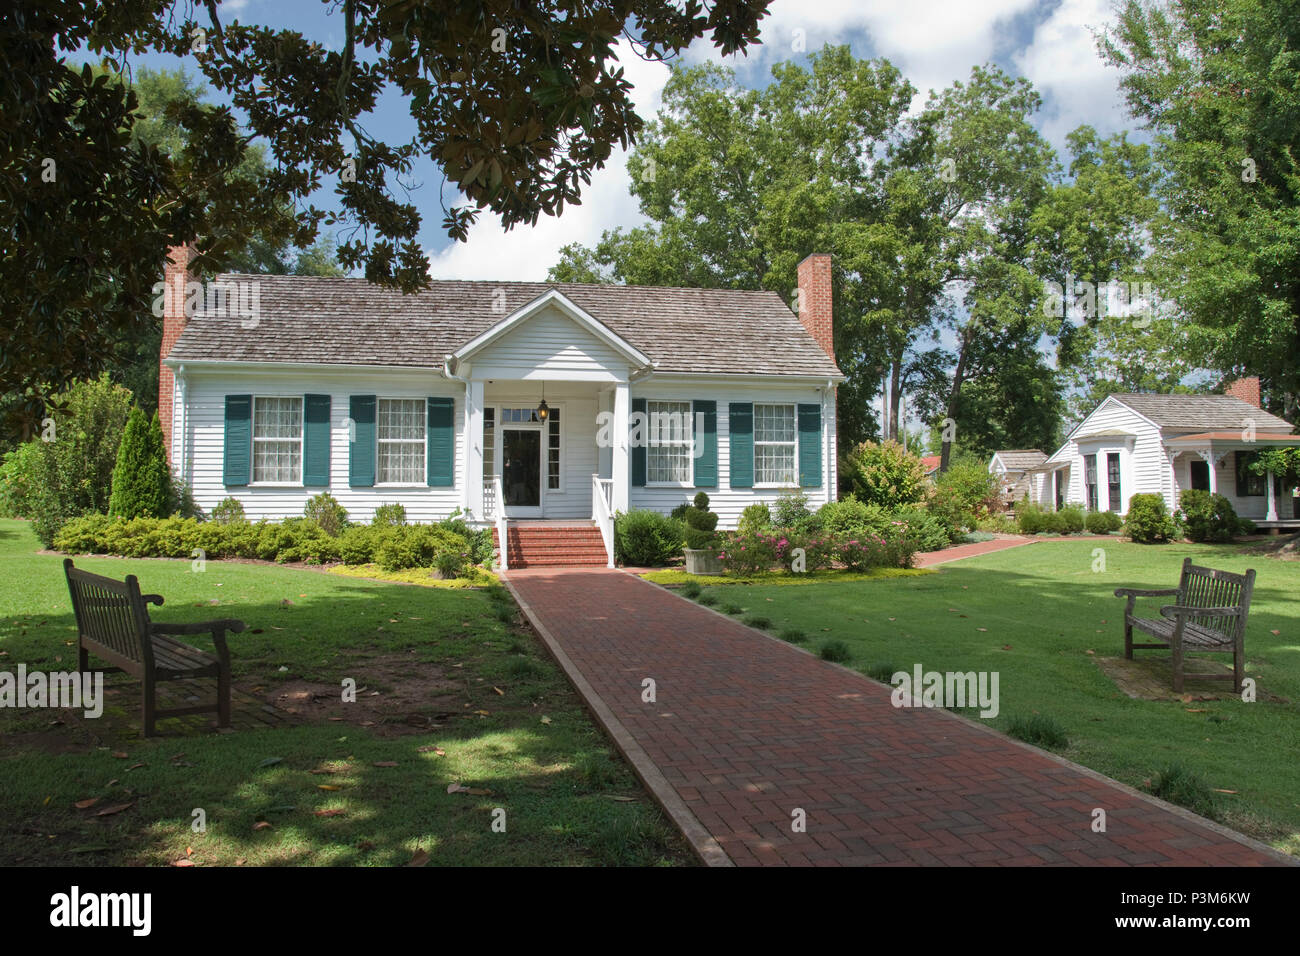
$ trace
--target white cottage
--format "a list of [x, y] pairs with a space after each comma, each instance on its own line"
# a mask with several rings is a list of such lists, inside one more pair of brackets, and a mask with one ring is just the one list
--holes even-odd
[[429, 290], [408, 296], [353, 278], [227, 275], [201, 286], [186, 273], [187, 255], [177, 248], [167, 269], [159, 412], [174, 472], [204, 510], [233, 495], [253, 519], [301, 515], [308, 499], [324, 490], [337, 497], [354, 519], [367, 520], [381, 503], [401, 502], [410, 521], [438, 520], [459, 510], [519, 544], [518, 528], [560, 528], [558, 540], [528, 539], [550, 548], [553, 558], [591, 558], [593, 534], [604, 564], [612, 559], [612, 513], [638, 508], [667, 511], [705, 490], [724, 528], [734, 527], [744, 507], [800, 487], [814, 507], [835, 497], [835, 396], [843, 376], [835, 362], [832, 335], [830, 255], [811, 255], [798, 266], [801, 312], [796, 316], [776, 293], [577, 284], [435, 281]]
[[1255, 475], [1248, 467], [1261, 447], [1300, 446], [1290, 423], [1261, 409], [1258, 378], [1234, 381], [1223, 395], [1148, 394], [1112, 394], [1072, 430], [1064, 444], [1043, 463], [1028, 470], [1029, 499], [1052, 510], [1068, 505], [1126, 514], [1131, 496], [1138, 493], [1162, 494], [1171, 511], [1177, 508], [1179, 494], [1185, 489], [1201, 489], [1226, 496], [1238, 514], [1266, 528], [1300, 527], [1300, 499], [1278, 479]]

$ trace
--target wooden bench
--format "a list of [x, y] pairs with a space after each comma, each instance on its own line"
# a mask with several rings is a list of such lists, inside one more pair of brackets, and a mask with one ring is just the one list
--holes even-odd
[[[1173, 689], [1178, 694], [1184, 690], [1184, 655], [1188, 650], [1233, 653], [1233, 673], [1229, 675], [1200, 675], [1208, 678], [1233, 680], [1234, 691], [1240, 692], [1244, 675], [1244, 636], [1255, 577], [1253, 568], [1243, 575], [1193, 565], [1191, 557], [1184, 559], [1178, 588], [1152, 590], [1121, 588], [1114, 591], [1116, 597], [1128, 597], [1124, 618], [1125, 657], [1132, 660], [1134, 649], [1168, 649], [1173, 653]], [[1136, 597], [1176, 597], [1175, 603], [1161, 606], [1159, 618], [1136, 617], [1134, 613]], [[1158, 639], [1161, 643], [1133, 644], [1133, 628]]]
[[[230, 659], [224, 633], [245, 631], [245, 623], [230, 618], [191, 624], [160, 624], [150, 620], [146, 604], [163, 605], [161, 595], [141, 595], [136, 575], [128, 575], [124, 582], [76, 569], [71, 559], [65, 559], [64, 566], [79, 634], [79, 668], [87, 673], [90, 653], [114, 666], [100, 670], [121, 670], [143, 681], [142, 713], [145, 736], [155, 736], [155, 719], [216, 711], [220, 728], [230, 726]], [[157, 710], [156, 689], [157, 682], [215, 676], [218, 684], [217, 702], [172, 710]], [[217, 658], [166, 635], [211, 634], [217, 653]]]

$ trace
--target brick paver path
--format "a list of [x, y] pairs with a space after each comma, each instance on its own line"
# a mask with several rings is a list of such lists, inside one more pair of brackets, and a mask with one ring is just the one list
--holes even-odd
[[[1182, 811], [1166, 807], [1097, 774], [1017, 743], [986, 728], [936, 709], [894, 709], [888, 687], [837, 667], [618, 570], [546, 568], [511, 571], [506, 577], [526, 611], [615, 741], [707, 862], [723, 865], [992, 864], [1230, 865], [1277, 864], [1282, 855]], [[1106, 833], [1092, 833], [1093, 808], [1106, 810]], [[656, 681], [657, 703], [642, 702], [644, 678]], [[794, 811], [806, 812], [806, 833], [791, 832]]]

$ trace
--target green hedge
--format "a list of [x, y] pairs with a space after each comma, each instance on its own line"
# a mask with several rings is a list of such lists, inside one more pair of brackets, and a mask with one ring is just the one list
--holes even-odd
[[468, 529], [468, 535], [449, 525], [464, 524], [453, 519], [438, 525], [349, 526], [337, 538], [326, 533], [317, 523], [305, 518], [292, 518], [276, 523], [263, 521], [201, 522], [192, 518], [138, 518], [129, 520], [93, 515], [69, 520], [55, 537], [54, 547], [62, 552], [110, 554], [132, 557], [192, 558], [197, 550], [206, 558], [247, 558], [281, 562], [366, 564], [377, 563], [389, 571], [418, 567], [434, 567], [442, 555], [453, 555], [467, 564], [481, 563], [491, 556], [491, 534]]
[[1131, 497], [1124, 527], [1132, 541], [1139, 543], [1155, 543], [1168, 541], [1177, 533], [1173, 518], [1169, 515], [1163, 496], [1158, 494], [1136, 494]]

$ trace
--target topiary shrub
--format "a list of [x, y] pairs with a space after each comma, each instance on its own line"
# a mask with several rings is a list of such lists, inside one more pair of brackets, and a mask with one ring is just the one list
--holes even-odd
[[241, 502], [232, 496], [227, 496], [212, 509], [211, 520], [215, 523], [221, 525], [227, 525], [247, 522], [246, 514]]
[[743, 510], [739, 520], [737, 529], [740, 534], [752, 534], [768, 530], [772, 527], [772, 516], [769, 506], [765, 503], [759, 502], [748, 506]]
[[1118, 531], [1122, 526], [1122, 520], [1119, 515], [1108, 511], [1090, 512], [1085, 516], [1085, 527], [1088, 532], [1094, 534], [1112, 534]]
[[685, 547], [694, 550], [703, 550], [711, 548], [716, 538], [716, 529], [719, 518], [717, 514], [708, 510], [709, 498], [704, 492], [699, 492], [695, 497], [693, 506], [684, 513], [685, 526]]
[[129, 519], [139, 517], [164, 517], [168, 514], [171, 497], [171, 478], [160, 424], [156, 414], [150, 419], [137, 407], [131, 411], [119, 448], [113, 473], [109, 512], [110, 516]]
[[1238, 533], [1239, 519], [1230, 501], [1222, 495], [1202, 490], [1190, 489], [1179, 495], [1179, 509], [1174, 518], [1185, 535], [1194, 542], [1210, 542], [1219, 543], [1229, 541]]
[[385, 503], [376, 508], [371, 522], [372, 526], [381, 527], [395, 527], [407, 525], [407, 516], [404, 506], [400, 503]]
[[1156, 543], [1169, 541], [1176, 533], [1174, 522], [1167, 510], [1166, 504], [1162, 495], [1152, 493], [1132, 495], [1125, 523], [1125, 528], [1131, 540], [1138, 543]]
[[348, 524], [348, 512], [329, 492], [321, 492], [310, 499], [304, 509], [304, 517], [314, 522], [322, 531], [333, 537], [341, 533]]
[[621, 564], [630, 566], [653, 567], [666, 565], [681, 553], [684, 533], [682, 523], [656, 511], [635, 509], [624, 514], [616, 514], [614, 522], [616, 560]]

